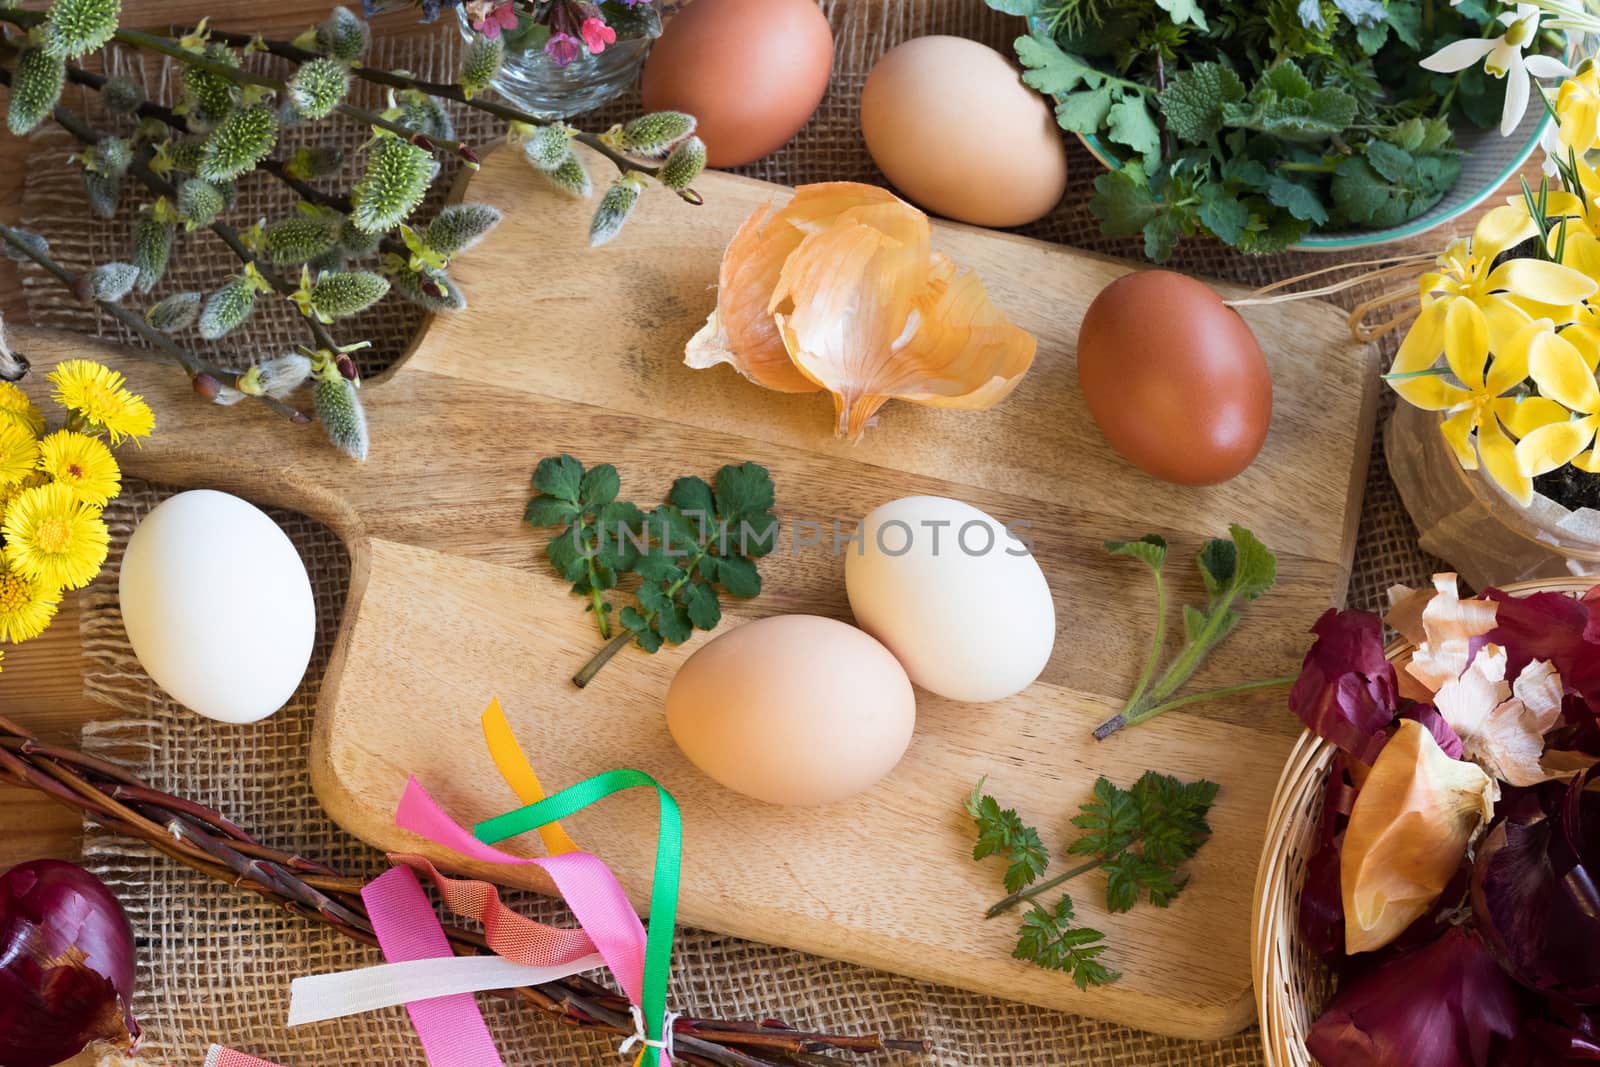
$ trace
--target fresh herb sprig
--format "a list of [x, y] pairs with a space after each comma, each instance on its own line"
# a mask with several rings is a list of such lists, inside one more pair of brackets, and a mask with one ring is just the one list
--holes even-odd
[[[587, 470], [574, 457], [566, 455], [542, 459], [534, 474], [535, 495], [524, 516], [531, 525], [558, 528], [546, 549], [553, 567], [583, 597], [606, 644], [572, 680], [585, 687], [605, 664], [629, 642], [652, 654], [666, 644], [681, 644], [696, 630], [713, 630], [721, 621], [721, 594], [742, 598], [758, 596], [763, 585], [756, 561], [776, 549], [778, 528], [773, 509], [776, 494], [768, 470], [752, 462], [721, 467], [713, 484], [693, 475], [675, 480], [665, 502], [647, 513], [631, 502], [617, 500], [621, 478], [608, 463]], [[627, 575], [636, 575], [635, 600], [615, 615], [620, 631], [614, 633], [610, 618], [613, 607], [607, 597]]]
[[1206, 233], [1247, 253], [1279, 252], [1315, 229], [1390, 228], [1427, 212], [1455, 185], [1462, 167], [1454, 131], [1470, 125], [1488, 129], [1500, 121], [1505, 82], [1489, 76], [1480, 63], [1454, 74], [1425, 70], [1419, 60], [1454, 41], [1495, 35], [1500, 5], [1470, 0], [1445, 5], [1420, 0], [1089, 0], [987, 0], [995, 9], [1032, 18], [1033, 33], [1014, 42], [1027, 83], [1055, 98], [1058, 125], [1070, 132], [1093, 137], [1118, 165], [1096, 179], [1091, 208], [1109, 235], [1142, 235], [1147, 256], [1162, 262], [1183, 238]]
[[1028, 905], [1012, 956], [1047, 969], [1068, 972], [1080, 989], [1108, 983], [1121, 976], [1097, 959], [1107, 950], [1102, 931], [1075, 924], [1075, 904], [1065, 892], [1052, 908], [1037, 899], [1068, 881], [1099, 869], [1106, 873], [1106, 909], [1114, 914], [1129, 911], [1142, 899], [1165, 909], [1190, 882], [1181, 868], [1211, 836], [1207, 817], [1219, 787], [1205, 779], [1190, 783], [1148, 771], [1128, 790], [1102, 777], [1096, 781], [1093, 796], [1070, 821], [1084, 833], [1068, 846], [1067, 854], [1090, 859], [1040, 883], [1051, 859], [1036, 828], [1024, 824], [1015, 809], [1002, 808], [980, 780], [964, 803], [978, 830], [972, 858], [979, 860], [998, 855], [1008, 861], [1003, 880], [1009, 895], [989, 908], [985, 918], [995, 918], [1022, 904]]
[[1205, 542], [1195, 559], [1207, 593], [1205, 607], [1183, 606], [1184, 643], [1174, 658], [1157, 674], [1165, 642], [1166, 593], [1162, 574], [1168, 550], [1166, 540], [1152, 533], [1134, 541], [1105, 543], [1106, 551], [1144, 561], [1153, 574], [1156, 594], [1156, 619], [1150, 651], [1131, 695], [1117, 714], [1094, 730], [1095, 739], [1102, 740], [1126, 727], [1142, 723], [1174, 709], [1252, 690], [1293, 684], [1293, 677], [1270, 678], [1174, 698], [1215, 648], [1221, 644], [1240, 622], [1240, 607], [1266, 593], [1276, 580], [1276, 559], [1272, 552], [1246, 528], [1236, 524], [1230, 527], [1230, 539], [1213, 539]]
[[565, 454], [540, 460], [532, 480], [539, 493], [528, 504], [524, 519], [534, 526], [558, 529], [545, 548], [553, 568], [565, 579], [572, 582], [572, 594], [587, 598], [600, 637], [608, 639], [612, 636], [609, 615], [613, 608], [603, 594], [616, 587], [621, 575], [633, 570], [638, 560], [638, 542], [626, 535], [642, 533], [646, 515], [631, 502], [617, 500], [621, 480], [614, 466], [606, 463], [587, 470], [573, 457]]

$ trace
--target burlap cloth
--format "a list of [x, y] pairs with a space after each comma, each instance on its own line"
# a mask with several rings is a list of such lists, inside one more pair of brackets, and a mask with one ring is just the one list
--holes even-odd
[[[358, 1064], [422, 1064], [424, 1060], [401, 1009], [291, 1030], [284, 1028], [289, 980], [301, 974], [372, 964], [378, 957], [328, 932], [91, 828], [86, 856], [127, 905], [139, 935], [138, 1014], [147, 1028], [152, 1059], [196, 1066], [213, 1040], [296, 1067], [351, 1067]], [[1182, 1042], [699, 931], [681, 930], [677, 944], [671, 1003], [689, 1013], [744, 1018], [777, 1017], [808, 1028], [874, 1031], [932, 1039], [941, 1064], [1242, 1067], [1263, 1062], [1255, 1030], [1215, 1043]], [[305, 763], [321, 673], [349, 581], [347, 554], [328, 530], [295, 514], [275, 513], [299, 549], [312, 577], [319, 613], [319, 646], [303, 689], [286, 709], [259, 726], [221, 727], [177, 708], [143, 675], [127, 643], [115, 599], [118, 553], [86, 595], [83, 636], [89, 659], [86, 688], [116, 714], [86, 730], [86, 745], [127, 762], [151, 782], [229, 812], [264, 839], [357, 873], [380, 871], [382, 858], [331, 824], [310, 792]], [[788, 185], [823, 180], [881, 180], [863, 146], [856, 121], [859, 90], [875, 58], [901, 40], [932, 33], [957, 34], [1007, 49], [1021, 22], [991, 13], [979, 0], [822, 0], [838, 42], [832, 85], [814, 120], [784, 150], [744, 171]], [[75, 267], [126, 257], [129, 211], [111, 224], [88, 220], [65, 142], [44, 135], [32, 159], [24, 201], [25, 224], [48, 234], [60, 258]], [[1381, 442], [1372, 452], [1350, 601], [1371, 608], [1391, 582], [1422, 582], [1435, 566], [1415, 547], [1415, 533], [1381, 462]], [[483, 998], [508, 1064], [600, 1063], [615, 1055], [615, 1045], [490, 998]], [[1137, 259], [1137, 244], [1102, 237], [1086, 205], [1097, 164], [1073, 142], [1071, 191], [1059, 211], [1022, 232], [1053, 241]], [[1218, 245], [1191, 240], [1172, 265], [1253, 286], [1330, 263], [1320, 256], [1241, 257]], [[370, 373], [400, 355], [421, 319], [408, 304], [390, 299], [341, 333], [376, 342], [359, 360]], [[126, 340], [118, 325], [68, 299], [41, 273], [26, 271], [25, 282], [34, 322]], [[236, 265], [219, 242], [201, 233], [184, 239], [177, 265], [158, 295], [186, 288], [209, 290]], [[453, 24], [423, 41], [379, 42], [377, 62], [450, 77], [457, 41]], [[301, 328], [279, 301], [212, 354], [276, 352], [301, 342]], [[107, 512], [116, 546], [168, 491], [135, 481]], [[287, 213], [293, 204], [275, 181], [252, 177], [232, 218], [242, 224]], [[464, 140], [486, 142], [491, 134], [475, 112], [457, 115]], [[545, 919], [568, 921], [557, 903], [530, 897], [525, 909]], [[140, 67], [133, 71], [164, 92], [170, 71]], [[638, 106], [632, 98], [587, 123], [598, 126]], [[367, 134], [352, 125], [343, 135], [353, 149]], [[660, 199], [641, 210], [674, 210]]]

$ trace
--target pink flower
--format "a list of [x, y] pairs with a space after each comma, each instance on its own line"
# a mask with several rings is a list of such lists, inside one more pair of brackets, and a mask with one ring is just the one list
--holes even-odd
[[564, 32], [556, 32], [549, 38], [544, 47], [545, 52], [557, 66], [563, 67], [569, 64], [579, 56], [581, 49], [579, 41], [574, 37]]
[[491, 40], [497, 38], [503, 30], [515, 30], [519, 24], [513, 0], [506, 0], [496, 6], [485, 0], [479, 0], [469, 6], [472, 27]]
[[615, 30], [611, 27], [601, 18], [597, 16], [585, 19], [581, 26], [580, 31], [589, 51], [593, 54], [599, 54], [604, 51], [606, 46], [615, 42], [617, 38]]

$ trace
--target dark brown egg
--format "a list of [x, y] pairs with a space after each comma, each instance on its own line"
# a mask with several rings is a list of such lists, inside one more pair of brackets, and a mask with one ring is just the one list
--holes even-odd
[[1090, 305], [1079, 332], [1078, 366], [1081, 389], [1094, 419], [1117, 452], [1150, 475], [1181, 485], [1212, 485], [1239, 475], [1257, 456], [1268, 433], [1272, 406], [1270, 373], [1259, 344], [1242, 318], [1207, 285], [1172, 271], [1149, 270], [1126, 275], [1107, 286]]

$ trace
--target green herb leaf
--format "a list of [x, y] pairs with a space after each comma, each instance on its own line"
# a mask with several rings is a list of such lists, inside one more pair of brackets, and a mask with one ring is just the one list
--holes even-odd
[[1222, 129], [1224, 106], [1245, 99], [1246, 86], [1234, 71], [1220, 63], [1206, 61], [1174, 74], [1157, 98], [1168, 127], [1177, 138], [1190, 143], [1201, 143], [1215, 136]]
[[1272, 203], [1289, 211], [1295, 218], [1309, 221], [1319, 225], [1328, 221], [1328, 212], [1315, 190], [1280, 175], [1272, 175], [1268, 182], [1266, 195]]
[[692, 581], [685, 586], [683, 592], [684, 605], [689, 619], [695, 627], [705, 630], [712, 630], [719, 624], [721, 617], [720, 603], [714, 588], [706, 582]]
[[997, 855], [1006, 858], [1008, 865], [1003, 878], [1008, 893], [1015, 893], [1033, 883], [1049, 866], [1049, 854], [1035, 828], [1024, 825], [1015, 809], [1002, 809], [994, 797], [981, 793], [984, 782], [980, 780], [965, 802], [965, 809], [976, 825], [978, 834], [972, 857], [977, 860]]
[[1143, 94], [1130, 92], [1123, 95], [1109, 109], [1106, 119], [1108, 134], [1110, 139], [1145, 157], [1152, 164], [1159, 155], [1160, 147], [1160, 130], [1150, 113]]
[[1041, 968], [1069, 973], [1080, 990], [1085, 990], [1091, 985], [1104, 985], [1121, 976], [1096, 960], [1106, 949], [1102, 932], [1090, 928], [1073, 926], [1074, 910], [1071, 898], [1064, 895], [1052, 911], [1037, 907], [1024, 916], [1013, 957], [1036, 964]]
[[548, 457], [540, 461], [533, 476], [533, 484], [541, 492], [574, 505], [579, 502], [584, 470], [582, 464], [569, 454], [553, 457]]
[[1057, 124], [1067, 131], [1083, 134], [1096, 134], [1105, 124], [1112, 106], [1117, 98], [1111, 86], [1103, 85], [1097, 88], [1077, 90], [1063, 95], [1056, 104], [1055, 113]]
[[577, 506], [569, 502], [550, 495], [542, 493], [530, 500], [524, 515], [525, 521], [535, 526], [564, 526], [574, 521], [581, 513]]
[[741, 598], [750, 598], [758, 595], [762, 588], [762, 580], [755, 563], [748, 558], [737, 556], [716, 558], [717, 580], [730, 595]]
[[1102, 221], [1104, 232], [1114, 236], [1128, 236], [1144, 232], [1146, 225], [1162, 211], [1148, 187], [1131, 176], [1127, 167], [1099, 175], [1094, 181], [1095, 194], [1090, 204], [1091, 212]]
[[1133, 795], [1102, 776], [1095, 783], [1092, 800], [1086, 802], [1071, 820], [1072, 825], [1084, 831], [1084, 835], [1075, 840], [1068, 849], [1071, 854], [1109, 858], [1119, 854], [1131, 844], [1140, 829], [1140, 811]]
[[607, 464], [602, 464], [588, 470], [582, 477], [579, 487], [579, 503], [585, 511], [598, 513], [601, 509], [615, 501], [620, 488], [620, 478], [614, 466]]
[[1014, 44], [1019, 60], [1026, 69], [1022, 81], [1046, 95], [1069, 92], [1082, 84], [1092, 88], [1100, 87], [1105, 77], [1079, 57], [1067, 54], [1051, 39], [1040, 34], [1016, 38]]
[[1249, 209], [1223, 186], [1218, 184], [1206, 184], [1200, 188], [1200, 205], [1197, 211], [1198, 217], [1215, 236], [1226, 243], [1236, 245], [1242, 238], [1250, 219]]
[[992, 9], [1009, 15], [1026, 17], [1037, 14], [1041, 7], [1041, 0], [986, 0], [987, 5]]
[[1168, 546], [1165, 539], [1151, 532], [1135, 541], [1109, 541], [1104, 543], [1105, 550], [1112, 555], [1122, 555], [1141, 560], [1154, 571], [1159, 574], [1163, 568], [1167, 553]]

